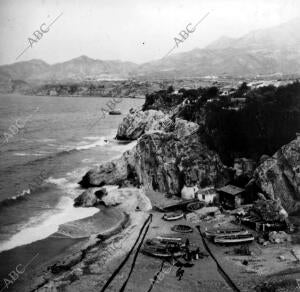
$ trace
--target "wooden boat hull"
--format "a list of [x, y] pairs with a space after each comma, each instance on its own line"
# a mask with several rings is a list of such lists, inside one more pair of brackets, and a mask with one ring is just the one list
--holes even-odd
[[216, 243], [223, 244], [233, 244], [248, 243], [253, 241], [254, 239], [255, 238], [251, 235], [247, 236], [241, 236], [231, 237], [231, 238], [228, 236], [217, 236], [214, 238], [214, 242]]
[[206, 231], [205, 232], [206, 237], [210, 239], [213, 238], [217, 237], [215, 236], [233, 235], [245, 235], [250, 233], [246, 230], [242, 229], [229, 229], [227, 230], [219, 230], [214, 231], [210, 230]]
[[193, 228], [189, 226], [183, 225], [174, 225], [171, 229], [172, 231], [182, 233], [191, 233], [193, 232]]
[[188, 204], [186, 207], [187, 211], [188, 211], [192, 212], [200, 209], [204, 207], [205, 206], [205, 202], [199, 201], [195, 202], [193, 202]]
[[110, 110], [109, 115], [120, 115], [123, 114], [119, 111], [111, 111]]
[[182, 213], [178, 214], [164, 214], [164, 216], [162, 218], [167, 221], [175, 221], [183, 218], [184, 214]]
[[142, 251], [142, 253], [155, 257], [164, 258], [169, 258], [173, 256], [174, 257], [180, 257], [184, 255], [186, 253], [182, 251], [180, 251], [172, 253], [164, 252], [151, 249], [147, 248], [144, 248]]

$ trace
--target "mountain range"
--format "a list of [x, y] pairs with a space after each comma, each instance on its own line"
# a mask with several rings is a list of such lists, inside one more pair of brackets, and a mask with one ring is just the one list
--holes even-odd
[[164, 58], [142, 64], [112, 60], [98, 60], [83, 56], [64, 62], [50, 65], [41, 60], [33, 60], [0, 66], [0, 82], [8, 80], [38, 81], [43, 82], [69, 80], [92, 80], [115, 79], [137, 77], [154, 78], [198, 77], [207, 75], [251, 76], [277, 74], [300, 74], [300, 37], [299, 33], [300, 27], [300, 19], [294, 19], [290, 21], [271, 28], [253, 31], [239, 38], [222, 37], [201, 49], [197, 48], [188, 52], [174, 54]]

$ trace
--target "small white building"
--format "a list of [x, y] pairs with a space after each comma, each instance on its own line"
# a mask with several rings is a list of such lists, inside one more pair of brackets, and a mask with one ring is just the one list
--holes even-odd
[[184, 186], [181, 191], [181, 198], [185, 200], [195, 199], [193, 198], [195, 198], [198, 191], [199, 190], [197, 186], [192, 186], [190, 187]]
[[206, 203], [210, 203], [214, 202], [215, 198], [217, 198], [218, 194], [214, 187], [208, 187], [206, 188], [200, 189], [198, 192], [198, 199], [201, 201], [205, 201]]

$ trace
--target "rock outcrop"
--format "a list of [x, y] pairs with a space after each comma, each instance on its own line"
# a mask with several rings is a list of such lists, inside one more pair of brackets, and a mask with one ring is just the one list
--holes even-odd
[[134, 161], [134, 153], [132, 150], [127, 150], [120, 158], [110, 161], [106, 162], [89, 171], [82, 179], [79, 183], [81, 186], [86, 188], [88, 187], [108, 185], [122, 185], [124, 181], [130, 178], [134, 175], [135, 162]]
[[213, 151], [208, 148], [206, 144], [201, 141], [201, 139], [197, 133], [188, 136], [183, 139], [179, 139], [174, 133], [155, 133], [151, 134], [146, 134], [141, 137], [137, 143], [135, 155], [136, 159], [136, 170], [139, 180], [142, 184], [150, 186], [155, 190], [172, 194], [180, 194], [181, 190], [183, 186], [190, 187], [196, 185], [203, 187], [211, 185], [224, 185], [228, 180], [228, 170], [222, 163], [218, 155]]
[[92, 207], [98, 204], [100, 201], [96, 196], [94, 192], [96, 191], [93, 189], [88, 189], [78, 196], [74, 201], [74, 206], [77, 207]]
[[251, 178], [253, 175], [256, 165], [255, 161], [251, 159], [245, 158], [236, 158], [235, 160], [234, 158], [234, 163], [235, 177], [237, 178], [242, 176], [244, 177]]
[[[135, 147], [130, 151], [125, 152], [121, 158], [105, 163], [90, 171], [85, 175], [80, 183], [83, 187], [100, 186], [107, 184], [115, 184], [122, 185], [124, 181], [129, 180], [138, 185], [142, 184], [155, 190], [166, 193], [179, 195], [183, 186], [189, 187], [194, 186], [204, 187], [212, 185], [220, 186], [229, 181], [229, 170], [222, 163], [217, 153], [210, 149], [198, 134], [197, 131], [199, 127], [197, 124], [180, 119], [176, 119], [172, 132], [157, 131], [145, 133], [139, 138]], [[129, 131], [136, 134], [129, 137], [134, 138], [137, 133], [142, 133], [142, 130], [136, 131]], [[119, 129], [128, 122], [125, 118]], [[124, 135], [128, 138], [129, 132], [123, 131]]]
[[285, 222], [288, 216], [288, 215], [282, 206], [280, 201], [279, 199], [275, 200], [269, 199], [268, 200], [264, 199], [260, 199], [255, 202], [250, 210], [250, 213], [254, 213], [255, 215], [260, 217], [263, 221], [270, 222]]
[[185, 120], [178, 118], [176, 118], [174, 132], [178, 138], [182, 138], [186, 136], [190, 135], [195, 132], [199, 129], [199, 125], [193, 122], [189, 122]]
[[300, 210], [300, 136], [298, 138], [283, 146], [271, 157], [267, 159], [261, 164], [257, 168], [254, 175], [257, 186], [267, 194], [270, 199], [274, 199], [279, 198], [285, 210], [290, 213]]
[[131, 110], [129, 114], [125, 117], [120, 125], [119, 125], [117, 133], [116, 138], [120, 140], [136, 140], [147, 131], [158, 130], [164, 130], [164, 126], [161, 120], [166, 116], [162, 111], [150, 110], [145, 111], [135, 110]]

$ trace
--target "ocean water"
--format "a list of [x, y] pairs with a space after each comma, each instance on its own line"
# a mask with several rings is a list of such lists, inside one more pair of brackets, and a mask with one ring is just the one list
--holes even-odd
[[104, 119], [99, 119], [102, 115], [101, 109], [111, 99], [107, 98], [34, 96], [9, 95], [0, 95], [0, 258], [2, 253], [44, 239], [55, 232], [62, 223], [91, 216], [100, 210], [93, 208], [73, 208], [73, 199], [82, 192], [77, 183], [87, 170], [100, 163], [118, 156], [131, 145], [120, 145], [113, 140], [119, 123], [130, 108], [142, 105], [144, 101], [135, 99], [124, 99], [116, 106], [122, 110], [123, 115], [117, 116], [108, 116]]

